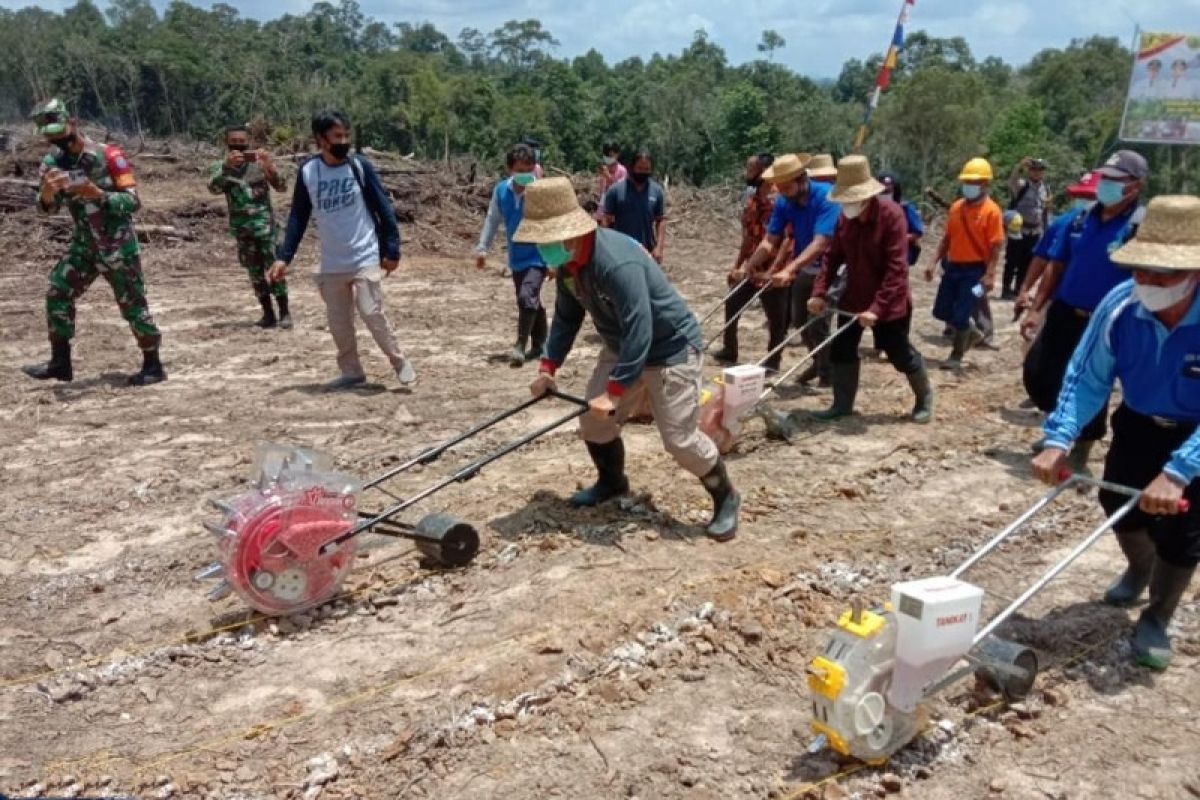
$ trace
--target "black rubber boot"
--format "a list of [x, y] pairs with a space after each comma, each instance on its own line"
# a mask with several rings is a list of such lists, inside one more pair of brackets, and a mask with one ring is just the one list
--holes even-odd
[[1106, 604], [1118, 607], [1129, 607], [1136, 604], [1149, 584], [1153, 573], [1156, 557], [1156, 549], [1146, 529], [1139, 529], [1131, 531], [1116, 532], [1117, 541], [1128, 562], [1128, 567], [1109, 588], [1102, 597]]
[[518, 318], [518, 332], [516, 341], [510, 354], [509, 364], [513, 367], [522, 367], [526, 360], [526, 349], [536, 317], [536, 309], [520, 308]]
[[1076, 441], [1068, 455], [1067, 462], [1069, 468], [1073, 474], [1089, 476], [1092, 474], [1088, 464], [1092, 449], [1096, 443], [1094, 440], [1085, 440], [1081, 439]]
[[821, 421], [831, 421], [852, 415], [859, 384], [861, 362], [856, 361], [851, 363], [833, 363], [831, 367], [832, 373], [831, 377], [832, 381], [833, 399], [831, 407], [823, 411], [813, 412], [812, 418]]
[[702, 479], [703, 484], [713, 501], [714, 509], [712, 518], [706, 529], [707, 537], [719, 542], [727, 542], [736, 537], [741, 499], [730, 480], [723, 459], [718, 458], [717, 464]]
[[1155, 563], [1150, 585], [1150, 603], [1141, 615], [1134, 629], [1133, 646], [1137, 664], [1160, 671], [1168, 667], [1172, 657], [1171, 641], [1167, 629], [1182, 597], [1188, 587], [1196, 567], [1181, 567], [1167, 563], [1160, 558]]
[[22, 369], [25, 374], [37, 380], [45, 380], [54, 379], [60, 381], [68, 382], [73, 380], [73, 369], [71, 359], [71, 346], [68, 340], [51, 339], [51, 357], [49, 361], [41, 364], [25, 366]]
[[160, 361], [158, 349], [143, 351], [143, 365], [140, 371], [129, 377], [128, 386], [144, 386], [158, 383], [166, 380], [167, 376]]
[[915, 396], [915, 402], [911, 417], [913, 421], [919, 424], [926, 424], [932, 421], [934, 413], [934, 393], [926, 366], [923, 363], [919, 370], [906, 376]]
[[277, 296], [276, 301], [278, 305], [279, 313], [278, 323], [280, 328], [289, 330], [293, 328], [293, 323], [289, 309], [289, 298], [286, 296]]
[[272, 301], [269, 293], [262, 293], [257, 296], [264, 314], [256, 324], [257, 327], [266, 329], [275, 327], [278, 322]]
[[540, 306], [536, 310], [531, 335], [531, 343], [530, 348], [526, 355], [527, 360], [537, 360], [543, 358], [545, 344], [548, 334], [548, 323], [546, 309]]
[[797, 384], [802, 385], [806, 385], [819, 377], [819, 369], [815, 362], [808, 365], [795, 379]]
[[592, 507], [625, 494], [629, 491], [629, 484], [624, 472], [625, 458], [625, 450], [623, 440], [618, 437], [611, 442], [603, 444], [587, 442], [586, 446], [598, 473], [598, 481], [592, 486], [574, 493], [569, 500], [574, 507]]

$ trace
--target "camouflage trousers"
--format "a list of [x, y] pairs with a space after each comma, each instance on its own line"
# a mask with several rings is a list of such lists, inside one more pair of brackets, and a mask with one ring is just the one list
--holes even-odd
[[266, 274], [275, 259], [275, 230], [270, 230], [265, 232], [249, 230], [237, 232], [236, 239], [239, 262], [247, 272], [255, 294], [259, 299], [273, 293], [277, 297], [286, 298], [288, 294], [286, 278], [272, 284], [267, 281]]
[[111, 287], [123, 318], [127, 321], [141, 350], [152, 350], [158, 348], [161, 336], [151, 314], [146, 297], [140, 258], [137, 252], [119, 253], [114, 256], [115, 263], [104, 263], [91, 242], [73, 239], [66, 257], [55, 265], [49, 276], [49, 287], [46, 297], [46, 308], [50, 340], [70, 341], [75, 333], [76, 300], [84, 294], [98, 276], [103, 275]]

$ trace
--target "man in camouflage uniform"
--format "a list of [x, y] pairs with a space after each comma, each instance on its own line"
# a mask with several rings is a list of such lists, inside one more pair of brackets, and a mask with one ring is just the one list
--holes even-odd
[[75, 333], [75, 302], [101, 274], [111, 286], [123, 318], [128, 322], [143, 354], [143, 368], [128, 379], [129, 385], [142, 386], [167, 379], [159, 358], [160, 335], [147, 304], [140, 261], [140, 249], [131, 216], [141, 207], [131, 166], [119, 147], [95, 143], [81, 134], [62, 101], [53, 98], [34, 111], [37, 132], [57, 149], [45, 157], [40, 168], [39, 210], [51, 214], [66, 205], [74, 223], [68, 253], [50, 272], [46, 306], [52, 356], [48, 363], [23, 368], [33, 379], [69, 381], [73, 378], [70, 341]]
[[[227, 158], [212, 165], [208, 187], [213, 194], [224, 194], [227, 200], [231, 233], [236, 239], [240, 264], [247, 270], [254, 292], [262, 307], [263, 315], [257, 324], [261, 328], [281, 327], [287, 329], [293, 327], [288, 305], [288, 290], [285, 278], [270, 284], [265, 275], [274, 261], [276, 245], [276, 232], [270, 196], [270, 189], [283, 193], [287, 187], [286, 181], [278, 172], [267, 150], [249, 151], [249, 131], [243, 126], [232, 126], [226, 129]], [[273, 293], [280, 312], [277, 317], [271, 299]]]

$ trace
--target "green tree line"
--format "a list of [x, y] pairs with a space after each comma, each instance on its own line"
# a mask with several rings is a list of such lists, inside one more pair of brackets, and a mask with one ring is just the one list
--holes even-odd
[[[536, 20], [511, 20], [490, 33], [466, 28], [453, 39], [428, 23], [385, 24], [365, 16], [356, 1], [318, 2], [304, 15], [287, 14], [266, 23], [248, 19], [227, 3], [205, 9], [175, 0], [161, 14], [146, 0], [115, 0], [103, 11], [90, 0], [82, 0], [58, 14], [36, 7], [0, 11], [0, 118], [19, 119], [41, 98], [62, 96], [80, 117], [132, 134], [214, 137], [230, 122], [262, 121], [280, 143], [306, 134], [308, 117], [318, 107], [336, 106], [350, 113], [359, 143], [434, 158], [466, 155], [497, 165], [509, 144], [529, 134], [545, 142], [544, 161], [568, 170], [594, 170], [603, 140], [651, 148], [658, 171], [699, 185], [729, 179], [747, 155], [759, 151], [847, 152], [883, 56], [848, 60], [836, 81], [815, 82], [775, 62], [786, 41], [776, 31], [763, 31], [758, 60], [735, 66], [703, 30], [678, 54], [633, 57], [611, 65], [595, 49], [570, 60], [556, 57], [557, 39]], [[935, 38], [920, 31], [910, 34], [892, 82], [877, 113], [866, 149], [878, 168], [896, 170], [913, 189], [928, 185], [946, 189], [967, 157], [986, 154], [1003, 177], [1026, 154], [1048, 158], [1056, 181], [1065, 184], [1114, 148], [1132, 56], [1116, 39], [1093, 37], [1043, 51], [1019, 68], [993, 57], [978, 61], [963, 38]], [[1191, 189], [1200, 164], [1188, 164], [1186, 150], [1150, 146], [1155, 191]]]

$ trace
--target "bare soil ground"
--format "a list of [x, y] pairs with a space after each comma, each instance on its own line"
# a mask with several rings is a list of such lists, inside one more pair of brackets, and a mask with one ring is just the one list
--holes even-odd
[[[423, 570], [409, 544], [371, 537], [342, 599], [299, 619], [259, 620], [234, 597], [211, 605], [191, 576], [215, 557], [204, 500], [239, 492], [259, 442], [297, 443], [328, 451], [347, 472], [367, 476], [524, 398], [532, 372], [503, 364], [515, 320], [510, 285], [495, 268], [479, 274], [468, 257], [478, 209], [465, 210], [457, 225], [425, 233], [386, 286], [391, 316], [422, 377], [415, 391], [403, 394], [365, 333], [361, 343], [372, 385], [334, 396], [319, 387], [334, 375], [333, 349], [311, 281], [301, 276], [317, 249], [308, 241], [292, 288], [296, 330], [262, 332], [251, 325], [258, 311], [224, 230], [219, 201], [207, 198], [197, 169], [156, 165], [141, 169], [147, 220], [186, 227], [193, 240], [153, 239], [144, 254], [152, 307], [163, 328], [168, 383], [142, 390], [125, 389], [120, 378], [138, 365], [134, 344], [102, 282], [80, 303], [76, 382], [51, 386], [30, 382], [17, 367], [44, 356], [44, 276], [62, 247], [61, 232], [23, 211], [4, 214], [0, 235], [8, 259], [0, 279], [0, 494], [6, 522], [0, 533], [0, 790], [18, 795], [132, 794], [140, 797], [309, 798], [843, 798], [895, 794], [917, 798], [1187, 798], [1200, 796], [1200, 733], [1194, 709], [1200, 686], [1200, 605], [1191, 594], [1177, 617], [1177, 664], [1161, 676], [1132, 667], [1126, 637], [1132, 616], [1095, 603], [1121, 560], [1107, 538], [1029, 606], [1008, 634], [1038, 648], [1045, 667], [1032, 697], [1010, 709], [963, 681], [931, 703], [928, 732], [880, 771], [808, 753], [806, 664], [852, 597], [880, 603], [894, 581], [946, 572], [1042, 493], [1025, 468], [1038, 417], [1020, 409], [1018, 336], [1003, 329], [999, 351], [973, 353], [964, 375], [937, 372], [938, 420], [927, 428], [906, 423], [910, 390], [888, 364], [868, 359], [857, 418], [807, 430], [791, 445], [769, 441], [752, 421], [730, 468], [745, 497], [744, 527], [735, 542], [719, 546], [702, 538], [705, 492], [662, 452], [653, 427], [627, 430], [635, 502], [577, 513], [564, 497], [592, 475], [575, 431], [564, 429], [428, 502], [481, 525], [487, 539], [475, 566], [454, 573]], [[970, 575], [996, 604], [1015, 595], [1101, 519], [1093, 498], [1073, 495]], [[734, 246], [731, 223], [693, 204], [667, 246], [671, 276], [699, 312], [719, 299]], [[401, 495], [561, 411], [546, 405], [513, 420], [392, 487]], [[945, 354], [926, 285], [916, 291], [915, 342], [934, 361]], [[589, 335], [564, 369], [561, 386], [580, 391], [597, 345]], [[762, 353], [765, 336], [757, 310], [744, 323], [745, 354]], [[829, 397], [787, 389], [780, 408], [820, 408]]]

